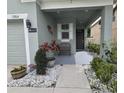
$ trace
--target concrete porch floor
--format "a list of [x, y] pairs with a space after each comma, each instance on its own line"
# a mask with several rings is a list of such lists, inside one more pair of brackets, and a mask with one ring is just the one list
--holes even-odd
[[[56, 87], [54, 88], [41, 88], [25, 87], [8, 87], [8, 93], [92, 93], [92, 91], [91, 91], [89, 83], [85, 74], [84, 73], [83, 68], [81, 69], [79, 64], [90, 64], [88, 63], [92, 60], [92, 56], [88, 54], [89, 53], [82, 51], [84, 52], [78, 52], [74, 55], [68, 56], [70, 57], [66, 56], [59, 56], [56, 61], [59, 62], [56, 64], [61, 64], [62, 62], [63, 66], [62, 71], [57, 81]], [[8, 64], [8, 80], [12, 79], [11, 78], [11, 76], [9, 72], [14, 66], [10, 65], [10, 67]]]
[[60, 56], [56, 57], [56, 64], [90, 64], [91, 60], [92, 62], [93, 56], [88, 53], [89, 52], [83, 51], [79, 51], [81, 52], [76, 52], [76, 54], [70, 55]]

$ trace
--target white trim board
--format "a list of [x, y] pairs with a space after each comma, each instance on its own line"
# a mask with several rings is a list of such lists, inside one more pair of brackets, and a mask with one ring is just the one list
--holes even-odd
[[36, 0], [21, 0], [22, 3], [31, 2], [36, 2]]
[[29, 14], [26, 13], [22, 14], [8, 14], [7, 16], [7, 20], [12, 19], [12, 20], [17, 19], [27, 19], [28, 15]]
[[31, 61], [30, 60], [30, 55], [29, 42], [28, 29], [26, 25], [26, 19], [28, 18], [28, 14], [24, 13], [25, 14], [8, 14], [7, 16], [7, 20], [17, 20], [22, 19], [23, 20], [24, 28], [24, 32], [25, 42], [26, 54], [27, 68], [27, 72], [29, 68], [28, 69], [28, 65], [29, 65]]

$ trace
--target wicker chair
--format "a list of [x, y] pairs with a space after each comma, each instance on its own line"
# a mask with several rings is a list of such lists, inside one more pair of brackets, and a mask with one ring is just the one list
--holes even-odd
[[69, 43], [63, 42], [65, 43], [60, 43], [59, 47], [60, 45], [60, 55], [71, 55], [71, 47], [70, 43]]

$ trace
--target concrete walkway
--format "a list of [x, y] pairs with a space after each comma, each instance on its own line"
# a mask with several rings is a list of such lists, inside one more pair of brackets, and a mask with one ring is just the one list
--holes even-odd
[[56, 85], [56, 88], [54, 89], [54, 93], [92, 93], [90, 87], [89, 83], [85, 74], [84, 73], [83, 69], [80, 68], [80, 65], [64, 65], [63, 68], [61, 75], [60, 75]]
[[24, 87], [18, 88], [20, 87], [16, 88], [18, 87], [10, 88], [8, 86], [8, 93], [92, 93], [92, 91], [91, 91], [89, 83], [85, 74], [84, 73], [83, 69], [80, 68], [80, 65], [76, 65], [72, 64], [74, 65], [63, 65], [62, 73], [60, 75], [57, 81], [56, 87], [54, 88], [34, 88]]

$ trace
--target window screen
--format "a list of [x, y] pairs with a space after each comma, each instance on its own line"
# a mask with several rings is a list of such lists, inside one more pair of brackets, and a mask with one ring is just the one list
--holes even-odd
[[61, 27], [62, 30], [66, 30], [69, 29], [69, 24], [62, 24]]
[[69, 39], [69, 32], [62, 32], [62, 39]]

